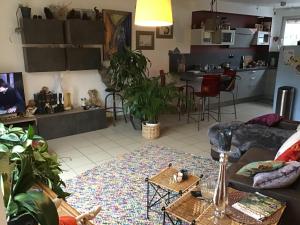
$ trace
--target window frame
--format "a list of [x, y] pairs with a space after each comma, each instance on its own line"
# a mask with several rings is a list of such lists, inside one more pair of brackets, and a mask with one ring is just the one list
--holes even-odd
[[300, 16], [286, 16], [282, 18], [282, 20], [281, 33], [280, 31], [281, 35], [280, 38], [281, 46], [286, 46], [288, 45], [284, 45], [284, 37], [286, 25], [286, 22], [289, 20], [299, 20], [300, 22]]

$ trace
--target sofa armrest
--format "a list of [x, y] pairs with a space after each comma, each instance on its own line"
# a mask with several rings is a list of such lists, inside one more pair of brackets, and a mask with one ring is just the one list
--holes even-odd
[[297, 130], [297, 126], [298, 127], [300, 123], [299, 121], [294, 121], [285, 119], [281, 121], [277, 126], [279, 128], [289, 130]]

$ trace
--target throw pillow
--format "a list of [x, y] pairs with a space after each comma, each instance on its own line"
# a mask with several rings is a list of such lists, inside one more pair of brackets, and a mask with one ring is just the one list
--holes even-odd
[[254, 178], [253, 187], [258, 188], [264, 189], [273, 188], [282, 188], [287, 187], [296, 181], [300, 175], [300, 162], [295, 161], [287, 163], [284, 167], [283, 167], [277, 170], [269, 172], [259, 173], [254, 176]]
[[277, 161], [273, 161], [269, 160], [271, 161], [263, 161], [253, 162], [246, 165], [241, 168], [236, 174], [248, 177], [249, 177], [253, 176], [258, 173], [272, 171], [280, 168], [284, 166], [285, 164], [285, 162]]
[[283, 118], [284, 117], [280, 116], [277, 114], [271, 113], [273, 114], [268, 114], [254, 118], [245, 123], [248, 124], [258, 124], [271, 127], [277, 125]]
[[285, 142], [280, 148], [277, 153], [275, 157], [275, 160], [277, 160], [279, 156], [289, 149], [290, 148], [299, 141], [300, 141], [300, 131], [298, 131], [295, 133], [287, 140]]
[[296, 143], [286, 150], [276, 158], [276, 161], [283, 161], [287, 162], [292, 161], [296, 161], [300, 160], [300, 141], [296, 142]]

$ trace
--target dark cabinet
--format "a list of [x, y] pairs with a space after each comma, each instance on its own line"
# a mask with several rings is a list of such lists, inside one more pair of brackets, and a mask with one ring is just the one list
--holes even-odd
[[54, 114], [42, 115], [37, 115], [38, 133], [47, 140], [66, 136], [102, 129], [107, 127], [107, 122], [106, 117], [105, 110], [101, 109], [81, 110], [83, 109], [75, 109], [73, 110]]
[[66, 49], [67, 55], [67, 66], [68, 70], [82, 70], [99, 69], [101, 65], [101, 49], [99, 48], [68, 48]]
[[63, 21], [61, 20], [21, 19], [22, 37], [22, 43], [40, 45], [36, 47], [30, 47], [24, 46], [23, 48], [25, 68], [26, 72], [45, 72], [54, 71], [77, 70], [82, 70], [99, 69], [101, 64], [101, 48], [79, 48], [79, 45], [99, 45], [104, 43], [104, 31], [103, 22], [100, 20], [86, 20], [74, 19]]
[[25, 19], [25, 18], [21, 20], [22, 33], [21, 31], [22, 40], [22, 44], [63, 44], [65, 43], [64, 36], [64, 21], [59, 20], [55, 20], [29, 19]]
[[28, 72], [39, 72], [58, 71], [62, 71], [66, 70], [66, 56], [65, 49], [63, 48], [44, 48], [28, 47], [23, 49], [24, 60], [25, 66], [25, 71]]
[[89, 20], [72, 19], [66, 21], [65, 24], [66, 42], [69, 44], [81, 45], [88, 44], [103, 44], [104, 36], [104, 29], [103, 22], [100, 20], [93, 21]]

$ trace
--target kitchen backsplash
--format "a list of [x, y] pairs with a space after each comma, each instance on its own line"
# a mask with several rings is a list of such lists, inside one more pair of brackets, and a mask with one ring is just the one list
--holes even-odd
[[268, 50], [269, 46], [254, 46], [250, 48], [243, 48], [233, 49], [225, 47], [220, 49], [220, 46], [191, 46], [191, 54], [169, 54], [169, 60], [170, 58], [169, 67], [169, 72], [178, 72], [178, 63], [184, 60], [186, 70], [191, 68], [194, 66], [199, 66], [212, 65], [218, 66], [225, 62], [230, 64], [232, 68], [236, 68], [240, 66], [240, 61], [242, 56], [252, 56], [254, 60], [261, 60], [269, 62], [269, 54]]

